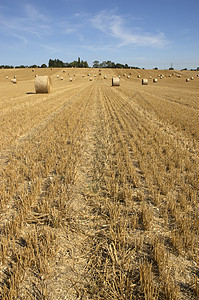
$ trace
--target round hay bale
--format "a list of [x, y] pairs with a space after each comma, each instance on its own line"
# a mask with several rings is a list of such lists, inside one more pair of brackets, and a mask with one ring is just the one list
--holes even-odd
[[149, 76], [149, 79], [152, 79], [152, 76]]
[[142, 76], [138, 75], [137, 74], [137, 78], [140, 78]]
[[153, 83], [157, 83], [157, 79], [155, 77], [153, 80]]
[[18, 76], [14, 75], [14, 79], [15, 78]]
[[127, 79], [130, 79], [130, 76], [127, 76]]
[[189, 78], [192, 80], [194, 80], [194, 77]]
[[121, 78], [120, 74], [118, 77], [119, 78]]
[[63, 77], [59, 78], [62, 80], [63, 80]]
[[160, 79], [163, 79], [163, 76], [160, 76]]
[[68, 80], [71, 82], [74, 80], [71, 78]]
[[32, 69], [32, 73], [33, 72], [36, 70]]
[[93, 80], [91, 76], [89, 79], [91, 82]]
[[96, 75], [93, 76], [96, 77]]
[[142, 79], [142, 85], [148, 85], [148, 79]]
[[17, 82], [16, 78], [12, 79], [11, 78], [11, 82], [14, 84], [18, 83]]
[[65, 70], [63, 70], [63, 73], [65, 73]]
[[90, 73], [88, 73], [87, 76], [90, 76]]
[[189, 82], [191, 80], [188, 78], [187, 77], [186, 82]]
[[59, 78], [59, 75], [55, 76], [58, 78]]
[[112, 86], [120, 86], [120, 81], [119, 77], [116, 77], [112, 78]]
[[6, 79], [8, 79], [8, 76], [6, 76]]
[[125, 72], [123, 75], [124, 76], [126, 76]]
[[50, 77], [46, 75], [47, 76], [36, 76], [35, 81], [35, 89], [36, 93], [49, 93], [51, 89], [51, 79]]
[[84, 73], [82, 76], [83, 77], [85, 77]]
[[197, 77], [199, 77], [199, 74], [197, 74]]
[[104, 79], [107, 79], [107, 76], [104, 76]]

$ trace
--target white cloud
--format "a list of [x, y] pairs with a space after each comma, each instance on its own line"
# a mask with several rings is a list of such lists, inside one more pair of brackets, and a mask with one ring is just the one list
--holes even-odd
[[104, 10], [91, 19], [92, 26], [105, 34], [110, 36], [118, 41], [117, 47], [129, 45], [145, 46], [162, 47], [168, 44], [168, 42], [165, 37], [164, 33], [158, 32], [154, 34], [142, 31], [140, 28], [135, 27], [130, 29], [127, 25], [125, 26], [124, 20], [122, 17], [123, 16], [107, 14]]

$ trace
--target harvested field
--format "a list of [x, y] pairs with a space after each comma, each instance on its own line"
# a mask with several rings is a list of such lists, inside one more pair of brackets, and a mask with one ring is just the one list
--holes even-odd
[[[97, 69], [59, 69], [30, 69], [0, 70], [0, 256], [0, 299], [151, 299], [187, 300], [199, 298], [199, 106], [199, 78], [194, 71], [174, 71], [181, 78], [173, 75], [173, 71], [157, 70], [126, 70], [123, 77], [124, 70], [102, 69], [100, 76]], [[48, 94], [36, 94], [34, 85], [35, 75], [49, 75], [52, 81], [52, 91]], [[120, 86], [112, 86], [112, 77], [120, 76]], [[153, 84], [153, 78], [158, 78], [159, 73], [165, 77]], [[17, 84], [13, 85], [9, 79], [17, 77]], [[142, 85], [142, 78], [148, 78], [148, 85]], [[89, 73], [93, 80], [82, 76]], [[185, 81], [193, 76], [195, 80]]]

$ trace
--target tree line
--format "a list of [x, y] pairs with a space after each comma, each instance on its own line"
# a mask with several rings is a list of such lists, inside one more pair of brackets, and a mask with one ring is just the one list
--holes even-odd
[[96, 60], [96, 61], [93, 62], [93, 68], [116, 68], [131, 69], [129, 68], [134, 69], [141, 69], [138, 67], [128, 66], [128, 64], [115, 63], [111, 61], [107, 60], [109, 61], [104, 61], [100, 63], [100, 62]]

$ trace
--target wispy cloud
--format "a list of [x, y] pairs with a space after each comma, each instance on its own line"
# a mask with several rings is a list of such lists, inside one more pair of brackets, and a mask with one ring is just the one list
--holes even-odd
[[117, 44], [118, 47], [129, 45], [145, 46], [162, 47], [169, 43], [165, 36], [163, 32], [151, 33], [145, 32], [139, 28], [136, 27], [132, 28], [128, 28], [128, 25], [126, 25], [122, 16], [114, 14], [108, 14], [104, 11], [102, 11], [92, 18], [91, 21], [92, 26], [107, 35], [110, 36], [118, 41]]

